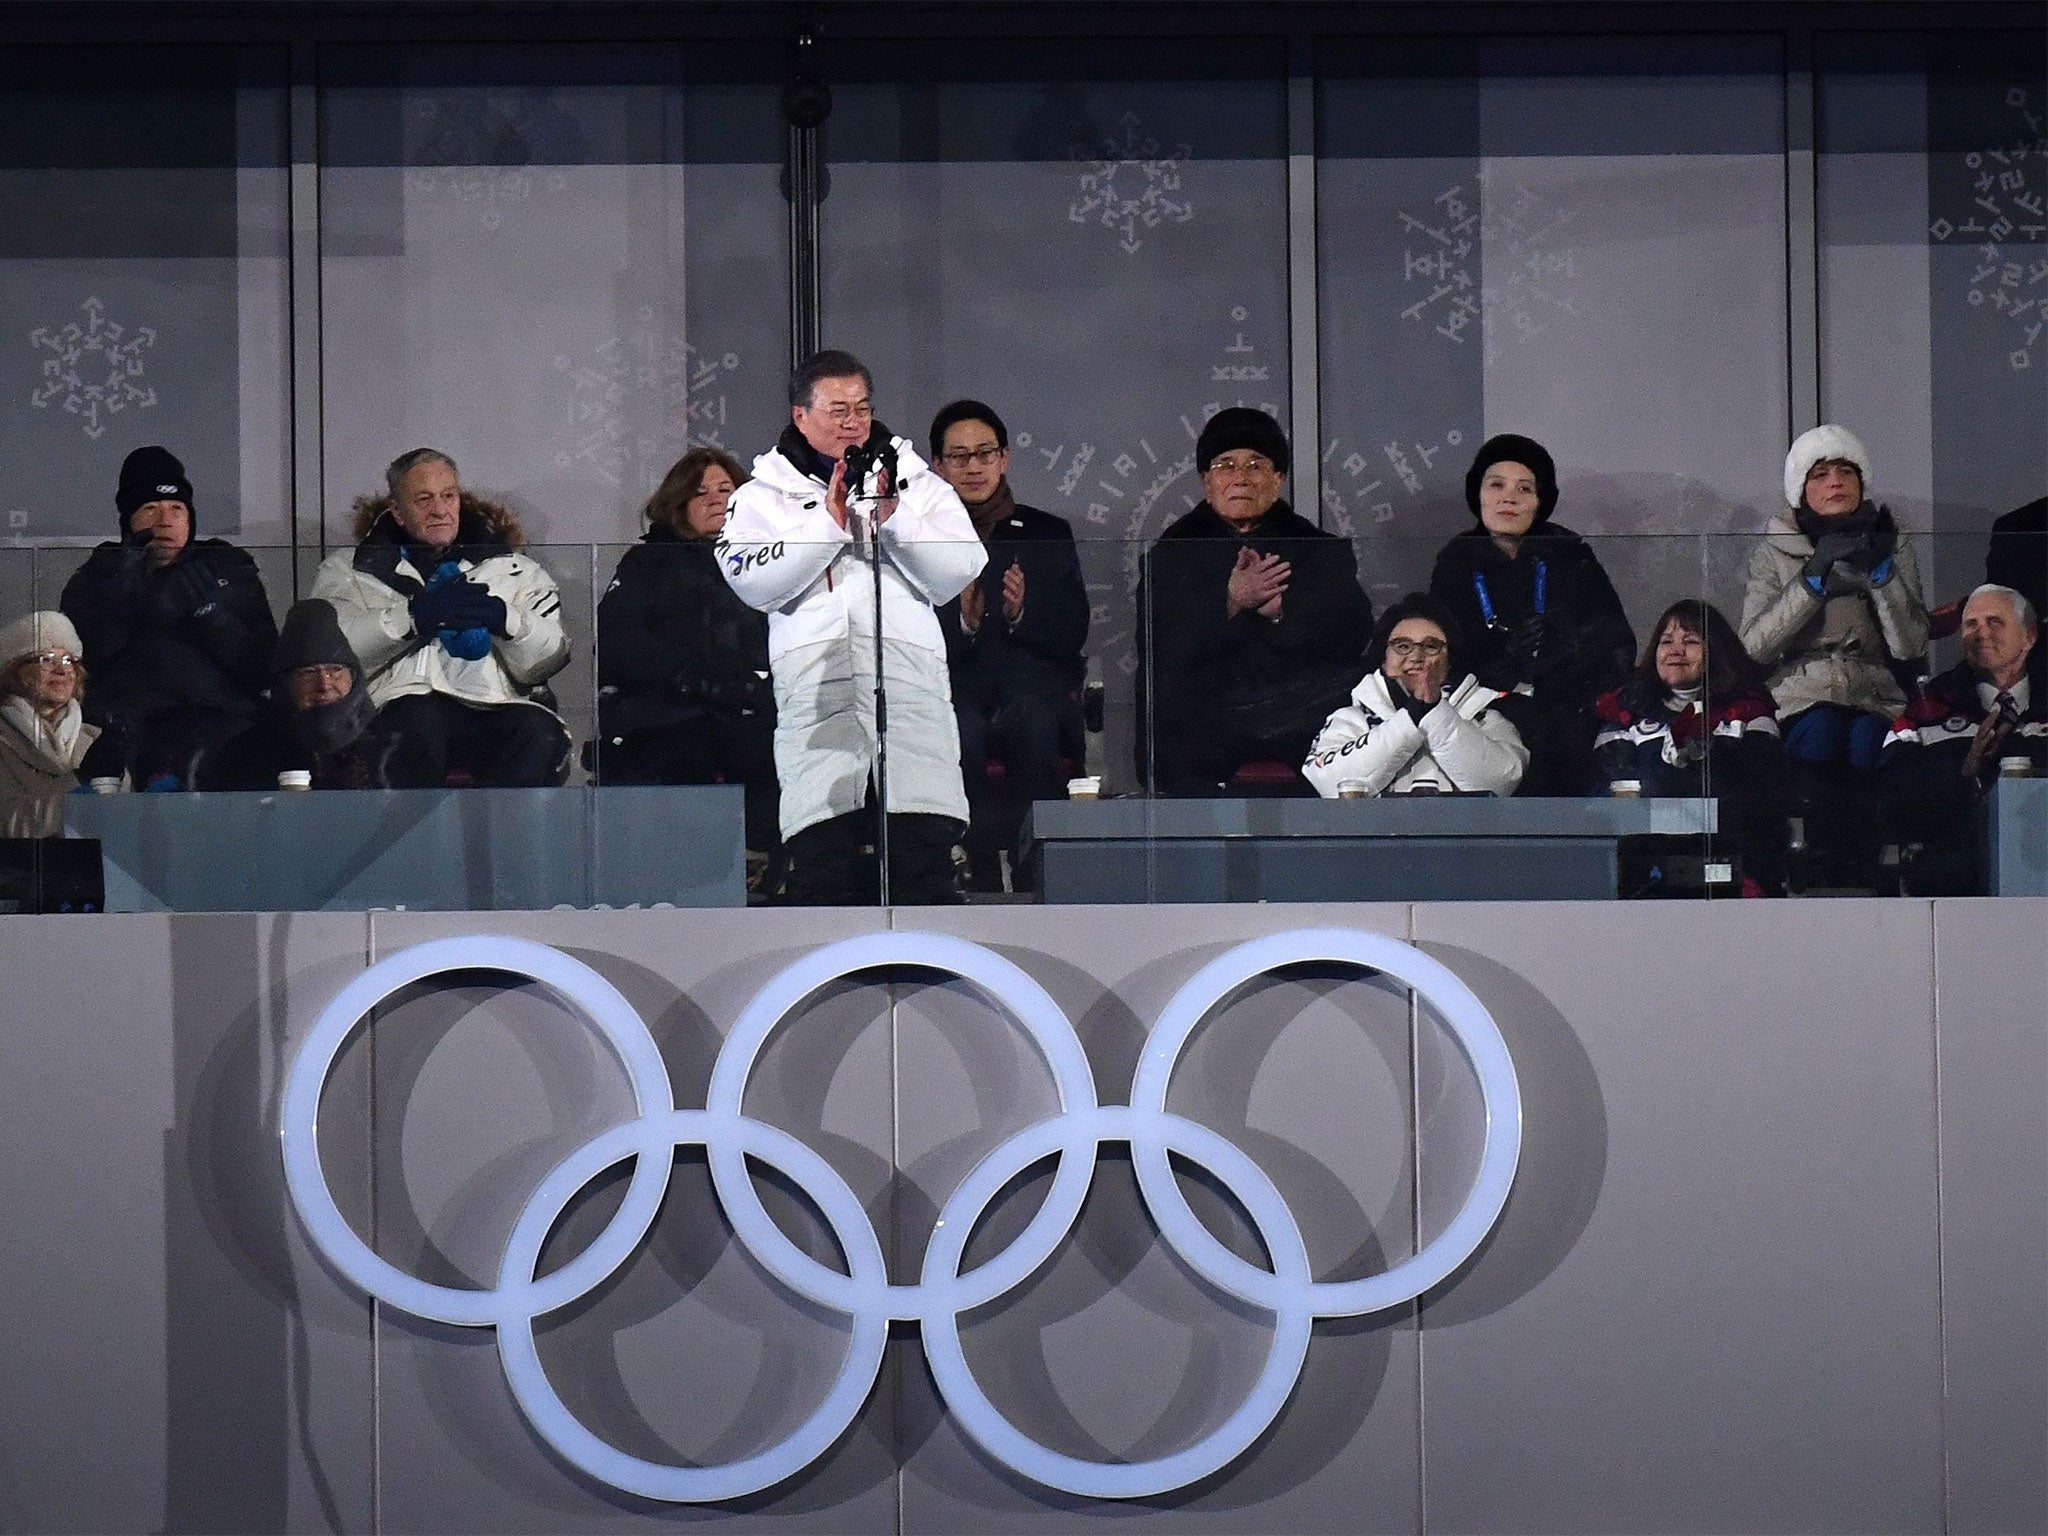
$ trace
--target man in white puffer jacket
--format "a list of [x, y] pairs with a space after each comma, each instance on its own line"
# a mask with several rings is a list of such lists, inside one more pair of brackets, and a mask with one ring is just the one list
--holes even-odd
[[1353, 691], [1352, 702], [1329, 716], [1311, 748], [1302, 772], [1324, 798], [1336, 797], [1342, 784], [1356, 780], [1368, 796], [1415, 792], [1487, 792], [1504, 796], [1514, 793], [1530, 758], [1515, 726], [1495, 706], [1504, 696], [1458, 670], [1454, 620], [1445, 606], [1419, 592], [1390, 607], [1382, 617], [1366, 659], [1372, 667]]
[[[825, 350], [808, 361], [791, 380], [792, 423], [732, 498], [719, 546], [722, 572], [741, 599], [770, 615], [769, 654], [777, 705], [775, 756], [781, 787], [780, 824], [790, 864], [786, 897], [797, 904], [863, 902], [878, 894], [864, 847], [874, 841], [872, 802], [878, 747], [874, 702], [877, 618], [882, 638], [891, 902], [956, 900], [951, 850], [969, 818], [943, 637], [934, 609], [957, 595], [981, 570], [987, 555], [954, 489], [873, 417], [868, 371], [848, 353]], [[876, 468], [849, 486], [844, 465], [849, 448], [894, 448], [895, 478]], [[879, 544], [881, 594], [878, 616], [874, 551]]]

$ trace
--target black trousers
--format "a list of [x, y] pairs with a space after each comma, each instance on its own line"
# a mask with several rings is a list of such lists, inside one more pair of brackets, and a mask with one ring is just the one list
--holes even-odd
[[254, 717], [201, 707], [163, 712], [132, 727], [129, 739], [129, 770], [136, 788], [167, 775], [177, 780], [179, 788], [205, 790], [257, 790], [275, 788], [275, 780]]
[[477, 785], [493, 787], [546, 787], [561, 783], [566, 772], [570, 743], [564, 726], [547, 710], [527, 704], [474, 705], [439, 692], [404, 696], [384, 706], [381, 722], [398, 738], [390, 763], [389, 778], [393, 788], [439, 788], [454, 769], [468, 773]]
[[706, 715], [672, 724], [633, 732], [617, 740], [601, 739], [596, 753], [600, 783], [608, 785], [707, 784], [722, 782], [744, 786], [747, 848], [767, 852], [779, 848], [779, 785], [773, 755], [773, 715], [744, 715]]
[[[876, 905], [882, 901], [875, 844], [878, 827], [873, 805], [804, 828], [786, 842], [789, 870], [782, 902], [789, 905]], [[960, 900], [951, 849], [964, 830], [962, 824], [948, 817], [927, 813], [899, 813], [888, 816], [890, 859], [890, 905], [952, 904]]]

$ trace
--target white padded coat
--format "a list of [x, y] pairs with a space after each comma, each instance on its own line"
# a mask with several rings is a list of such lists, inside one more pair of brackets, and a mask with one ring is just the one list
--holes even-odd
[[769, 655], [778, 711], [774, 750], [781, 787], [780, 821], [783, 837], [864, 806], [878, 755], [873, 694], [877, 617], [880, 625], [888, 717], [888, 811], [968, 819], [944, 641], [934, 608], [956, 596], [981, 570], [987, 555], [962, 502], [905, 439], [897, 438], [898, 505], [879, 530], [881, 594], [878, 617], [874, 566], [850, 529], [838, 527], [825, 507], [827, 486], [773, 449], [754, 460], [753, 477], [734, 494], [719, 545], [721, 571], [742, 600], [769, 615]]
[[1334, 798], [1342, 781], [1363, 780], [1368, 796], [1405, 792], [1420, 780], [1434, 780], [1443, 790], [1482, 791], [1504, 796], [1515, 792], [1530, 758], [1515, 726], [1491, 706], [1503, 696], [1469, 677], [1444, 693], [1418, 724], [1393, 698], [1381, 671], [1369, 672], [1353, 690], [1351, 703], [1333, 713], [1321, 728], [1301, 771], [1323, 797]]

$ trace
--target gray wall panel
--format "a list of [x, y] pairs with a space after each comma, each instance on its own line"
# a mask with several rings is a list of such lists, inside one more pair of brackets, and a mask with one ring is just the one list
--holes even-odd
[[[13, 920], [0, 939], [22, 1006], [0, 1049], [0, 1148], [14, 1211], [0, 1259], [13, 1325], [0, 1334], [0, 1520], [21, 1529], [619, 1530], [706, 1524], [843, 1532], [1066, 1529], [1110, 1520], [1149, 1530], [2043, 1529], [2048, 1220], [2043, 1204], [2048, 902], [1940, 903], [959, 910], [955, 912], [230, 916]], [[523, 1424], [487, 1333], [410, 1321], [357, 1295], [306, 1245], [277, 1178], [274, 1105], [292, 1049], [365, 956], [451, 932], [498, 931], [550, 941], [598, 968], [652, 1024], [684, 1104], [699, 1104], [717, 1046], [760, 984], [811, 946], [894, 922], [973, 937], [1016, 959], [1077, 1023], [1106, 1100], [1123, 1100], [1142, 1039], [1168, 998], [1210, 955], [1254, 934], [1328, 922], [1417, 937], [1493, 1009], [1516, 1056], [1529, 1123], [1515, 1194], [1479, 1257], [1415, 1310], [1317, 1327], [1301, 1382], [1274, 1429], [1223, 1476], [1137, 1505], [1070, 1499], [1020, 1482], [970, 1447], [936, 1399], [915, 1329], [900, 1328], [863, 1416], [814, 1469], [754, 1500], [697, 1510], [612, 1494], [558, 1462]], [[1436, 1230], [1467, 1179], [1469, 1084], [1387, 988], [1298, 973], [1249, 990], [1196, 1038], [1175, 1104], [1259, 1158], [1298, 1215], [1320, 1276], [1367, 1274]], [[496, 992], [471, 980], [407, 1000], [342, 1055], [323, 1107], [322, 1139], [340, 1204], [392, 1255], [453, 1276], [483, 1271], [537, 1164], [615, 1110], [603, 1060], [526, 988]], [[655, 1233], [615, 1278], [543, 1329], [542, 1353], [564, 1398], [608, 1439], [649, 1458], [729, 1460], [807, 1413], [836, 1365], [836, 1321], [792, 1308], [727, 1234], [699, 1159], [683, 1155]], [[1107, 1152], [1077, 1232], [1035, 1279], [974, 1320], [967, 1347], [993, 1397], [1022, 1425], [1079, 1454], [1157, 1454], [1225, 1412], [1263, 1347], [1264, 1321], [1218, 1302], [1152, 1236], [1123, 1156]], [[851, 1184], [906, 1279], [936, 1211], [972, 1159], [1045, 1102], [1028, 1052], [960, 987], [902, 974], [828, 992], [765, 1050], [748, 1107], [815, 1146]], [[587, 1242], [614, 1187], [603, 1180], [563, 1220], [546, 1262]], [[808, 1252], [831, 1252], [800, 1199], [767, 1193], [770, 1211]], [[999, 1200], [978, 1257], [1033, 1208], [1032, 1178]], [[1226, 1243], [1245, 1243], [1240, 1216], [1194, 1181], [1192, 1201]], [[1407, 1074], [1418, 1084], [1419, 1145], [1409, 1152]]]
[[2048, 1530], [2048, 1008], [2048, 934], [2038, 902], [1947, 902], [1936, 907], [1935, 928], [1941, 1092], [1942, 1249], [1948, 1486], [1946, 1528], [1956, 1534]]
[[[1077, 1232], [1030, 1286], [991, 1307], [968, 1333], [968, 1359], [987, 1361], [986, 1388], [1019, 1425], [1067, 1454], [1100, 1459], [1168, 1454], [1235, 1407], [1265, 1351], [1265, 1318], [1233, 1311], [1194, 1279], [1154, 1235], [1122, 1148], [1108, 1148]], [[1369, 1318], [1318, 1323], [1298, 1387], [1279, 1420], [1237, 1470], [1139, 1505], [1060, 1496], [1022, 1482], [984, 1457], [949, 1418], [905, 1450], [904, 1532], [1067, 1530], [1105, 1525], [1145, 1531], [1415, 1531], [1420, 1470], [1412, 1305]], [[1339, 987], [1319, 976], [1259, 987], [1227, 1006], [1192, 1040], [1169, 1107], [1221, 1132], [1257, 1157], [1297, 1213], [1318, 1279], [1374, 1274], [1413, 1250], [1406, 1126], [1408, 1026], [1405, 998], [1368, 983]], [[1143, 1039], [1175, 991], [1209, 959], [1251, 936], [1333, 921], [1405, 937], [1408, 913], [1400, 906], [1120, 909], [1112, 925], [1100, 910], [1016, 908], [897, 914], [898, 924], [956, 933], [1007, 953], [1043, 984], [1077, 1024], [1105, 1102], [1125, 1102]], [[959, 1072], [907, 1047], [901, 1054], [905, 1124], [948, 1114], [943, 1101]], [[906, 1160], [923, 1209], [944, 1198], [964, 1167]], [[922, 1366], [906, 1373], [914, 1423], [941, 1412]], [[1228, 1204], [1190, 1199], [1227, 1242], [1247, 1230]], [[905, 1020], [905, 1041], [924, 1035], [925, 1018]]]
[[[1678, 915], [1649, 906], [1549, 906], [1535, 922], [1513, 906], [1418, 907], [1416, 939], [1462, 972], [1497, 1012], [1518, 1051], [1585, 1055], [1607, 1124], [1597, 1200], [1582, 1233], [1550, 1273], [1491, 1274], [1519, 1257], [1521, 1244], [1498, 1241], [1422, 1320], [1428, 1530], [1926, 1530], [1940, 1523], [1939, 1356], [1929, 914], [1919, 904], [1725, 904]], [[1560, 1075], [1559, 1065], [1537, 1058], [1532, 1073]], [[1532, 1118], [1560, 1112], [1536, 1098]]]
[[[729, 1237], [700, 1157], [683, 1152], [657, 1229], [620, 1274], [542, 1329], [542, 1357], [565, 1400], [603, 1437], [648, 1461], [729, 1460], [749, 1453], [794, 1426], [825, 1392], [841, 1346], [836, 1320], [794, 1306]], [[765, 1495], [711, 1513], [655, 1504], [601, 1487], [556, 1459], [519, 1417], [488, 1331], [420, 1324], [380, 1308], [381, 1512], [385, 1530], [473, 1531], [648, 1530], [710, 1518], [767, 1531], [887, 1532], [896, 1529], [895, 1388], [886, 1376], [850, 1432], [812, 1471]], [[625, 1117], [629, 1096], [607, 1053], [532, 989], [475, 991], [456, 1004], [408, 1005], [391, 1017], [441, 1031], [420, 1062], [386, 1069], [398, 1042], [381, 1047], [377, 1139], [384, 1207], [406, 1215], [432, 1210], [425, 1234], [475, 1279], [494, 1272], [505, 1234], [541, 1173], [593, 1131]], [[445, 934], [487, 932], [539, 939], [565, 949], [610, 979], [655, 1031], [680, 1106], [701, 1107], [718, 1045], [758, 987], [810, 946], [883, 927], [881, 912], [807, 913], [791, 923], [732, 913], [546, 913], [476, 915], [378, 914], [374, 932], [378, 956]], [[818, 1149], [853, 1186], [881, 1230], [886, 1230], [891, 1149], [888, 994], [877, 988], [828, 994], [768, 1041], [746, 1107]], [[610, 1206], [598, 1193], [570, 1210], [548, 1255], [574, 1253]], [[816, 1256], [829, 1257], [799, 1205], [768, 1198], [771, 1210]], [[588, 1096], [572, 1101], [547, 1082], [588, 1084]]]

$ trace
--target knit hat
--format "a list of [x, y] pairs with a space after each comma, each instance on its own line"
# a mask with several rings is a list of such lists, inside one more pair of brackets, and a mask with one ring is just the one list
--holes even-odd
[[1198, 473], [1206, 473], [1214, 459], [1221, 454], [1236, 449], [1249, 449], [1269, 459], [1279, 473], [1286, 474], [1290, 463], [1288, 442], [1279, 424], [1266, 412], [1246, 407], [1230, 407], [1215, 414], [1204, 426], [1197, 440], [1195, 460]]
[[330, 602], [318, 598], [297, 602], [287, 613], [272, 656], [272, 675], [281, 677], [303, 667], [326, 664], [347, 666], [360, 677], [360, 665], [339, 624], [336, 611]]
[[1814, 465], [1824, 460], [1845, 460], [1854, 464], [1859, 471], [1865, 500], [1869, 500], [1872, 478], [1868, 452], [1858, 438], [1844, 427], [1825, 423], [1802, 434], [1792, 444], [1785, 461], [1783, 487], [1788, 508], [1796, 510], [1803, 505], [1805, 480]]
[[1488, 439], [1477, 452], [1465, 479], [1465, 496], [1469, 510], [1475, 518], [1480, 516], [1480, 488], [1487, 470], [1496, 463], [1508, 462], [1518, 463], [1531, 470], [1536, 480], [1538, 508], [1532, 527], [1548, 521], [1558, 501], [1558, 487], [1554, 462], [1549, 452], [1533, 439], [1517, 434], [1501, 434]]
[[34, 611], [0, 627], [0, 671], [10, 670], [22, 659], [53, 647], [61, 648], [76, 657], [83, 657], [83, 646], [76, 628], [64, 614], [54, 611]]
[[123, 460], [116, 500], [123, 533], [127, 532], [128, 520], [137, 509], [151, 501], [172, 500], [182, 502], [191, 513], [194, 505], [193, 489], [181, 461], [161, 446], [151, 445], [134, 450]]

